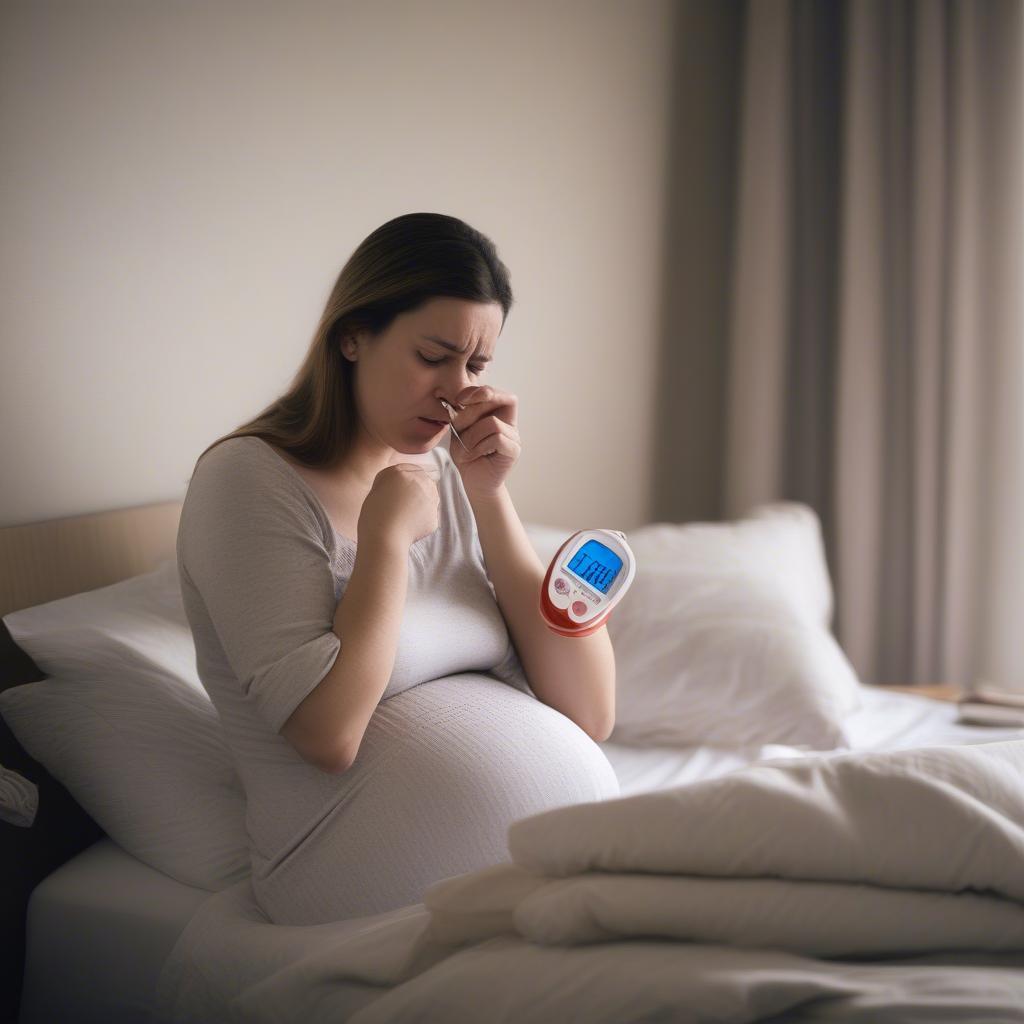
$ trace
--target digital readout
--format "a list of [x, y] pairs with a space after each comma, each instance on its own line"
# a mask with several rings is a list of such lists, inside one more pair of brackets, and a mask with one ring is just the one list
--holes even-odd
[[602, 594], [606, 594], [623, 566], [622, 560], [612, 549], [592, 538], [583, 545], [568, 564], [562, 566], [572, 572], [584, 582]]

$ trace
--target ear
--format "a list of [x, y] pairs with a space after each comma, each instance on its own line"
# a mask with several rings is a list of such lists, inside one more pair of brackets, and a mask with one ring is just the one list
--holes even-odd
[[340, 347], [343, 358], [346, 358], [353, 362], [357, 360], [358, 354], [358, 341], [355, 335], [347, 335], [342, 341]]

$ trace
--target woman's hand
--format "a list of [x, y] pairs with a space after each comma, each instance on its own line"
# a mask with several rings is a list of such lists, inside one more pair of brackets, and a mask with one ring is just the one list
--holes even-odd
[[471, 497], [489, 496], [498, 492], [518, 460], [521, 450], [520, 436], [516, 427], [518, 399], [515, 395], [485, 385], [467, 387], [453, 398], [454, 425], [466, 448], [453, 435], [449, 449], [453, 460], [460, 472], [466, 494]]
[[369, 492], [363, 502], [357, 524], [358, 538], [362, 539], [374, 535], [397, 540], [406, 547], [438, 530], [440, 495], [436, 482], [420, 467], [414, 464], [399, 463], [388, 466], [376, 474]]

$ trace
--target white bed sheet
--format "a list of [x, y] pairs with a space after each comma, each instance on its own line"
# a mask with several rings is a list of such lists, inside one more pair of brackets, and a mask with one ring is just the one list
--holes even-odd
[[[962, 725], [957, 722], [956, 704], [866, 685], [861, 685], [862, 707], [844, 720], [852, 750], [893, 750], [927, 746], [971, 744], [1024, 737], [1024, 728], [1012, 728]], [[781, 745], [729, 749], [706, 746], [686, 749], [670, 748], [640, 748], [605, 742], [601, 747], [615, 770], [623, 796], [679, 785], [717, 776], [763, 759], [806, 755], [808, 751]]]
[[39, 882], [32, 894], [27, 912], [26, 961], [19, 1024], [50, 1024], [60, 1021], [94, 1024], [139, 1024], [149, 1021], [157, 979], [169, 953], [198, 907], [213, 894], [182, 883], [142, 863], [105, 836]]
[[[160, 1001], [165, 1021], [229, 1021], [231, 996], [273, 971], [304, 956], [325, 935], [337, 936], [343, 931], [371, 933], [405, 911], [312, 927], [272, 926], [259, 911], [247, 880], [215, 895], [186, 886], [137, 861], [105, 838], [56, 871], [36, 888], [29, 906], [26, 975], [20, 1024], [57, 1020], [133, 1024], [151, 1020], [146, 1011]], [[846, 720], [852, 749], [875, 750], [983, 742], [1024, 737], [1024, 730], [958, 725], [955, 705], [864, 685], [863, 707]], [[635, 748], [607, 742], [601, 746], [618, 776], [623, 796], [713, 777], [765, 758], [800, 755], [808, 752], [776, 745], [736, 750], [716, 748]], [[353, 984], [344, 993], [352, 1013], [380, 996], [381, 989]]]

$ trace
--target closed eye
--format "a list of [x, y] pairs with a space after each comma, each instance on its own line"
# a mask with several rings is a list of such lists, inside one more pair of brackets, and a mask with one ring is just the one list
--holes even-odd
[[[425, 363], [429, 365], [438, 365], [446, 361], [446, 357], [442, 357], [438, 359], [434, 360], [429, 359], [421, 354], [419, 354], [419, 358]], [[468, 369], [476, 375], [481, 374], [487, 368], [484, 366], [473, 367], [475, 366], [469, 364]]]

